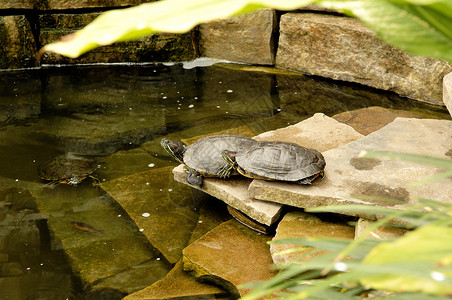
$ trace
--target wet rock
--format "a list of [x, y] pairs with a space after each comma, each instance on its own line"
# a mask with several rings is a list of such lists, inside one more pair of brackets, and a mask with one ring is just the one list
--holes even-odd
[[[379, 163], [372, 162], [372, 167], [358, 168], [354, 160], [361, 151], [383, 150], [418, 154], [441, 157], [445, 158], [452, 147], [452, 121], [442, 120], [396, 118], [393, 122], [379, 130], [363, 138], [338, 148], [323, 152], [326, 161], [325, 178], [309, 186], [296, 185], [280, 182], [266, 182], [258, 180], [254, 180], [249, 187], [250, 195], [255, 198], [303, 208], [321, 206], [333, 204], [354, 203], [388, 206], [402, 208], [415, 202], [414, 197], [422, 197], [447, 203], [451, 203], [452, 186], [447, 179], [420, 186], [409, 185], [413, 182], [440, 172], [438, 168], [403, 161], [379, 159]], [[399, 204], [389, 200], [385, 202], [381, 197], [400, 200]], [[368, 195], [376, 198], [356, 199], [362, 194]], [[430, 145], [436, 145], [433, 149]]]
[[275, 46], [274, 35], [277, 29], [277, 21], [276, 14], [274, 10], [265, 9], [260, 11], [241, 16], [229, 18], [225, 20], [215, 21], [200, 25], [199, 31], [200, 33], [200, 51], [202, 56], [204, 56], [252, 64], [257, 64], [270, 65], [274, 64], [275, 54]]
[[[53, 250], [63, 249], [71, 263], [74, 273], [78, 274], [83, 284], [92, 285], [138, 265], [156, 258], [157, 254], [151, 250], [145, 237], [141, 235], [126, 215], [122, 215], [117, 209], [114, 202], [104, 192], [88, 183], [74, 187], [66, 185], [50, 186], [38, 185], [29, 190], [35, 198], [40, 212], [48, 216], [47, 222], [51, 235], [52, 240], [51, 245]], [[72, 221], [81, 222], [102, 231], [87, 231], [73, 226]], [[116, 291], [125, 289], [129, 282], [114, 282], [108, 287]], [[146, 279], [142, 278], [145, 283], [141, 286], [146, 286]], [[162, 259], [161, 263], [166, 264]]]
[[393, 91], [406, 96], [442, 106], [441, 83], [443, 76], [451, 71], [452, 67], [446, 62], [431, 58], [427, 58], [409, 55], [402, 51], [383, 42], [371, 31], [364, 26], [356, 19], [307, 13], [303, 14], [288, 13], [281, 16], [279, 45], [276, 61], [277, 66], [339, 80], [355, 82], [385, 90]]
[[155, 248], [159, 250], [170, 263], [174, 264], [179, 260], [182, 254], [182, 249], [186, 247], [198, 219], [198, 215], [195, 210], [190, 188], [174, 182], [171, 178], [171, 171], [172, 167], [164, 167], [166, 168], [155, 169], [123, 177], [107, 182], [101, 184], [101, 187], [120, 204], [127, 213], [134, 221], [140, 230], [147, 238]]
[[121, 287], [116, 290], [124, 294], [132, 293], [140, 290], [160, 280], [166, 276], [170, 270], [170, 266], [161, 262], [160, 259], [154, 259], [142, 264], [134, 266], [124, 271], [106, 279], [100, 283], [95, 285], [90, 289], [90, 293], [96, 293], [96, 291], [101, 291], [113, 287]]
[[17, 15], [19, 16], [0, 16], [0, 69], [8, 69], [32, 67], [36, 66], [36, 55], [35, 57], [36, 50], [34, 38], [31, 30], [31, 26], [25, 16]]
[[[402, 236], [410, 230], [399, 227], [381, 226], [369, 232], [366, 238], [383, 239], [389, 239], [398, 238]], [[373, 225], [374, 221], [362, 218], [357, 221], [355, 233], [355, 238], [361, 237], [368, 228]]]
[[228, 294], [219, 288], [205, 283], [201, 283], [187, 272], [183, 271], [183, 265], [181, 259], [168, 274], [166, 277], [152, 285], [144, 289], [129, 295], [123, 299], [126, 300], [135, 300], [144, 299], [149, 300], [153, 299], [157, 300], [174, 299], [199, 299], [210, 298], [215, 299], [218, 297], [226, 297]]
[[[118, 43], [92, 50], [81, 57], [76, 59], [71, 59], [52, 53], [48, 53], [43, 56], [42, 62], [47, 63], [97, 63], [101, 62], [108, 63], [129, 61], [130, 62], [176, 61], [193, 60], [195, 56], [191, 33], [177, 34], [165, 33], [147, 36], [135, 41], [130, 41], [126, 43]], [[99, 13], [88, 13], [86, 14], [56, 14], [42, 15], [39, 17], [40, 31], [40, 42], [43, 45], [59, 40], [62, 36], [70, 34], [84, 27], [101, 14]], [[75, 1], [71, 4], [67, 3], [66, 7], [76, 3], [80, 5], [79, 1]], [[83, 7], [92, 7], [92, 4]]]
[[235, 297], [243, 296], [248, 291], [238, 286], [252, 281], [268, 280], [276, 274], [271, 268], [272, 262], [267, 242], [269, 238], [263, 235], [257, 233], [247, 228], [234, 220], [230, 220], [220, 225], [184, 249], [183, 254], [184, 270], [192, 272], [197, 278], [210, 281], [223, 287]]
[[[213, 178], [204, 178], [202, 189], [190, 185], [193, 188], [199, 189], [216, 198], [220, 199], [234, 208], [244, 213], [259, 222], [268, 226], [277, 221], [281, 213], [282, 205], [265, 201], [257, 200], [249, 197], [247, 188], [251, 180], [249, 179], [238, 177], [234, 177], [226, 180]], [[173, 169], [174, 176], [174, 180], [188, 185], [186, 181], [186, 173], [182, 165], [180, 165]]]
[[255, 137], [256, 140], [265, 141], [277, 141], [292, 142], [308, 148], [314, 148], [321, 152], [341, 146], [363, 137], [360, 133], [356, 132], [353, 128], [337, 121], [321, 113], [315, 113], [312, 117], [293, 125], [283, 128], [263, 133]]
[[[329, 238], [352, 239], [354, 238], [354, 227], [333, 220], [329, 221], [327, 216], [322, 219], [314, 215], [305, 213], [303, 212], [296, 211], [288, 213], [283, 217], [278, 226], [273, 241], [290, 238]], [[287, 244], [270, 244], [270, 248], [273, 261], [277, 264], [283, 264], [291, 262], [295, 262], [300, 263], [311, 259], [326, 252], [322, 251], [314, 254], [309, 254], [301, 258], [298, 257], [312, 249], [300, 249], [294, 252], [288, 251], [301, 245]]]
[[452, 117], [452, 73], [448, 73], [443, 79], [443, 101], [449, 111], [449, 112]]
[[364, 135], [368, 135], [370, 133], [382, 128], [393, 121], [396, 117], [415, 118], [435, 118], [435, 115], [419, 112], [402, 110], [392, 109], [375, 106], [351, 111], [344, 112], [333, 116], [333, 118], [354, 128], [358, 132]]

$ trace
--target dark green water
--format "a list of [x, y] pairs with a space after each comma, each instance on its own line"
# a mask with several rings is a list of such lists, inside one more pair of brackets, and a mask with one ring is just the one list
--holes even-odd
[[[103, 66], [47, 68], [22, 72], [0, 73], [0, 299], [116, 299], [142, 288], [163, 277], [171, 268], [171, 263], [162, 253], [158, 246], [151, 244], [126, 211], [110, 196], [87, 180], [78, 186], [46, 186], [36, 173], [38, 165], [59, 154], [77, 155], [98, 160], [97, 175], [102, 182], [128, 177], [131, 183], [139, 181], [133, 174], [149, 171], [149, 177], [144, 180], [148, 189], [135, 193], [151, 193], [161, 212], [154, 219], [163, 224], [166, 216], [163, 211], [168, 210], [168, 219], [175, 210], [184, 220], [187, 234], [196, 226], [201, 201], [198, 194], [172, 180], [168, 167], [177, 165], [158, 145], [163, 136], [180, 139], [229, 129], [240, 128], [237, 132], [256, 134], [299, 122], [319, 112], [332, 116], [342, 112], [372, 106], [411, 110], [448, 119], [446, 109], [426, 105], [389, 93], [378, 91], [358, 85], [331, 81], [300, 75], [247, 71], [242, 65], [237, 69], [226, 66], [199, 67], [187, 69], [181, 64], [140, 66]], [[81, 221], [104, 231], [99, 233], [81, 231], [71, 225], [71, 221]], [[170, 236], [172, 231], [159, 228], [155, 235]], [[131, 278], [146, 278], [143, 282]]]

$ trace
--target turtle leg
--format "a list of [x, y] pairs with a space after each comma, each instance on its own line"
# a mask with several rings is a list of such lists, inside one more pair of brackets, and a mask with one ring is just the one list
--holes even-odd
[[233, 171], [237, 169], [237, 164], [235, 158], [235, 154], [231, 152], [225, 150], [221, 153], [224, 160], [225, 160], [225, 164], [218, 173], [221, 178], [226, 178], [230, 177], [233, 172]]
[[203, 178], [195, 169], [189, 168], [187, 166], [187, 173], [186, 180], [189, 184], [197, 186], [201, 188], [203, 183]]
[[312, 184], [312, 183], [316, 178], [320, 177], [320, 179], [323, 179], [324, 177], [324, 173], [323, 171], [321, 172], [313, 175], [302, 179], [297, 182], [297, 183], [302, 184], [308, 185]]

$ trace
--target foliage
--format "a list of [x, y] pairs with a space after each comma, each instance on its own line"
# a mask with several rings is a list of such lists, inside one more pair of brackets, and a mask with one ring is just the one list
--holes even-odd
[[384, 40], [410, 53], [440, 58], [452, 62], [452, 2], [448, 0], [336, 0], [329, 1], [319, 0], [201, 0], [194, 1], [176, 0], [163, 0], [125, 9], [108, 11], [100, 16], [83, 29], [70, 35], [64, 37], [59, 41], [44, 46], [40, 51], [40, 55], [46, 52], [53, 52], [74, 58], [94, 48], [116, 42], [132, 40], [147, 35], [160, 32], [170, 32], [177, 33], [186, 32], [199, 24], [250, 12], [265, 8], [272, 8], [282, 10], [293, 10], [312, 3], [342, 11], [347, 14], [358, 17]]
[[[273, 278], [264, 282], [248, 284], [255, 290], [241, 299], [248, 300], [273, 295], [286, 299], [357, 299], [368, 296], [384, 299], [444, 299], [444, 295], [452, 295], [452, 244], [449, 239], [452, 234], [452, 205], [425, 199], [416, 199], [419, 204], [406, 210], [360, 205], [340, 205], [308, 209], [312, 212], [363, 212], [369, 214], [377, 213], [384, 217], [367, 228], [359, 238], [352, 241], [330, 239], [289, 239], [273, 241], [272, 243], [287, 243], [311, 247], [312, 251], [329, 250], [327, 254], [322, 255], [303, 263], [294, 262], [280, 267], [280, 272]], [[451, 178], [452, 164], [450, 160], [415, 155], [386, 152], [370, 152], [363, 155], [367, 158], [385, 158], [410, 160], [443, 168]], [[369, 239], [370, 232], [384, 225], [388, 226], [402, 224], [408, 228], [414, 229], [399, 239], [389, 240]], [[300, 258], [309, 253], [304, 253]]]

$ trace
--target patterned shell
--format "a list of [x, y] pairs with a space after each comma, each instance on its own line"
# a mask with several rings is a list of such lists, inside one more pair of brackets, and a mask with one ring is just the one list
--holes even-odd
[[97, 168], [95, 160], [82, 159], [70, 158], [63, 155], [60, 155], [38, 166], [38, 173], [41, 178], [45, 180], [53, 180], [51, 181], [69, 179], [73, 177], [78, 177], [82, 179], [93, 173]]
[[297, 181], [314, 175], [319, 173], [324, 169], [326, 164], [323, 155], [315, 149], [306, 148], [293, 143], [279, 142], [274, 142], [262, 141], [255, 144], [244, 150], [237, 153], [236, 158], [238, 165], [246, 171], [264, 178], [268, 179], [288, 181]]
[[214, 135], [201, 138], [194, 143], [187, 146], [184, 155], [184, 163], [189, 167], [194, 169], [204, 176], [218, 176], [219, 171], [226, 165], [226, 163], [222, 156], [222, 151], [226, 150], [231, 151], [238, 151], [246, 148], [257, 142], [250, 138], [238, 135], [227, 135], [223, 134], [221, 135]]

